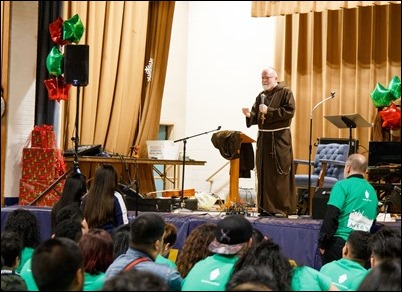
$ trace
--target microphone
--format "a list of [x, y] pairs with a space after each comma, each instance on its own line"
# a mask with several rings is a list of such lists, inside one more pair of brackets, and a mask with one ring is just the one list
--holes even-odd
[[260, 96], [260, 104], [265, 104], [265, 97], [266, 97], [265, 93], [262, 93]]
[[220, 130], [221, 128], [221, 126], [218, 126], [217, 130]]
[[330, 91], [330, 96], [319, 102], [314, 106], [312, 110], [310, 115], [310, 119], [312, 119], [312, 115], [314, 111], [318, 106], [327, 101], [330, 99], [334, 98], [335, 97], [335, 93], [333, 90], [331, 93]]

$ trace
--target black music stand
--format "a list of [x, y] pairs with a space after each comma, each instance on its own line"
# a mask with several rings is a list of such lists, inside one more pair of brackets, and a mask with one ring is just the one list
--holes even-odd
[[326, 119], [339, 128], [349, 128], [349, 155], [354, 153], [354, 151], [352, 145], [352, 130], [353, 128], [362, 127], [372, 127], [372, 124], [367, 121], [362, 117], [358, 114], [348, 114], [346, 115], [324, 116]]

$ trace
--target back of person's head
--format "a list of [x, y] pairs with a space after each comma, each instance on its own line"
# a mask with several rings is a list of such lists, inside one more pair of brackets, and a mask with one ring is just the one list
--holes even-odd
[[179, 252], [176, 262], [178, 271], [184, 279], [186, 277], [190, 269], [199, 261], [213, 254], [208, 248], [209, 244], [214, 240], [215, 236], [216, 224], [214, 223], [204, 223], [194, 228], [186, 238], [182, 247]]
[[252, 245], [256, 245], [260, 243], [262, 240], [266, 239], [266, 238], [261, 231], [256, 228], [253, 228], [252, 239]]
[[113, 240], [111, 235], [106, 231], [102, 229], [90, 229], [88, 233], [84, 234], [81, 238], [79, 242], [79, 246], [81, 249], [84, 257], [85, 267], [85, 272], [93, 275], [97, 274], [101, 272], [105, 272], [109, 266], [113, 261]]
[[372, 268], [360, 284], [357, 291], [401, 291], [401, 257], [396, 258], [388, 259], [379, 263], [379, 264]]
[[40, 229], [39, 222], [37, 218], [30, 210], [22, 209], [17, 209], [12, 211], [7, 218], [4, 231], [13, 231], [18, 233], [21, 238], [23, 243], [23, 247], [27, 247], [34, 248], [40, 243]]
[[168, 291], [168, 287], [166, 283], [157, 275], [148, 271], [142, 270], [132, 269], [127, 271], [122, 271], [118, 273], [109, 279], [105, 281], [103, 286], [102, 291]]
[[158, 240], [162, 239], [164, 232], [165, 223], [163, 218], [159, 214], [155, 213], [143, 213], [134, 218], [130, 224], [130, 229], [131, 243], [134, 245], [150, 245], [154, 243]]
[[171, 246], [173, 246], [175, 243], [177, 239], [177, 228], [174, 224], [167, 222], [165, 224], [165, 230], [163, 238], [164, 238], [164, 243], [167, 244], [167, 243]]
[[2, 260], [4, 265], [11, 268], [18, 266], [23, 246], [22, 244], [22, 240], [18, 233], [17, 233], [13, 231], [4, 231], [1, 235], [1, 254]]
[[288, 259], [282, 252], [280, 246], [270, 239], [268, 238], [263, 240], [258, 244], [253, 246], [245, 251], [245, 252], [239, 259], [236, 263], [234, 268], [234, 272], [239, 271], [248, 266], [268, 266], [274, 274], [279, 290], [285, 291], [289, 291], [290, 287], [292, 270], [292, 266]]
[[351, 168], [352, 172], [357, 173], [365, 174], [367, 170], [368, 164], [367, 159], [361, 154], [355, 153], [350, 155], [349, 155], [345, 164], [345, 170], [348, 166]]
[[370, 234], [371, 233], [363, 231], [357, 230], [353, 230], [349, 235], [344, 248], [348, 248], [349, 250], [349, 257], [354, 260], [358, 260], [363, 266], [366, 265], [367, 261], [369, 261], [371, 254], [371, 250], [368, 243], [369, 242]]
[[36, 248], [32, 256], [31, 268], [33, 276], [39, 290], [62, 290], [81, 291], [83, 287], [84, 273], [84, 259], [81, 251], [77, 243], [71, 239], [60, 237], [62, 238], [52, 238], [44, 241]]
[[240, 270], [233, 273], [230, 278], [226, 285], [226, 291], [280, 291], [280, 288], [277, 284], [272, 271], [270, 267], [263, 265], [258, 266], [247, 266]]
[[209, 247], [210, 251], [218, 254], [233, 255], [237, 254], [245, 249], [250, 241], [253, 232], [253, 228], [250, 222], [242, 215], [237, 214], [235, 215], [229, 215], [218, 221], [217, 226], [215, 233], [215, 239], [210, 243]]
[[81, 204], [81, 200], [84, 195], [86, 194], [87, 190], [87, 186], [86, 177], [84, 174], [80, 173], [74, 173], [67, 178], [65, 182], [59, 202], [61, 202], [63, 207], [64, 206], [74, 202], [80, 204]]
[[73, 204], [69, 204], [60, 209], [56, 216], [56, 225], [62, 221], [67, 219], [71, 219], [76, 220], [81, 222], [84, 218], [83, 216], [83, 212], [79, 205]]
[[395, 229], [390, 227], [384, 226], [378, 231], [370, 236], [369, 243], [371, 250], [372, 255], [374, 258], [376, 263], [388, 259], [396, 258], [400, 258], [401, 254], [401, 232], [399, 229]]
[[119, 226], [112, 231], [113, 245], [114, 243], [113, 249], [114, 259], [118, 257], [120, 255], [125, 253], [128, 249], [130, 242], [130, 224], [124, 224]]
[[81, 222], [73, 219], [65, 219], [58, 223], [55, 228], [54, 236], [57, 237], [63, 237], [71, 239], [77, 242], [79, 241], [82, 236], [83, 235]]

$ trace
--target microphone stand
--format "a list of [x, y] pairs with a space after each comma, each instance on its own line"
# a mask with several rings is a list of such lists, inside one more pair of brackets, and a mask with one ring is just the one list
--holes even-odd
[[[308, 169], [308, 184], [307, 191], [309, 196], [310, 196], [311, 180], [311, 167], [312, 160], [311, 162], [312, 150], [312, 119], [313, 113], [316, 109], [319, 106], [329, 100], [335, 97], [335, 92], [331, 92], [331, 95], [323, 100], [319, 102], [315, 105], [311, 111], [310, 116], [309, 138], [309, 150]], [[311, 210], [308, 211], [311, 212]]]
[[207, 134], [211, 132], [218, 131], [222, 128], [221, 127], [220, 125], [217, 129], [212, 130], [187, 137], [173, 141], [174, 143], [178, 142], [183, 141], [183, 148], [182, 167], [182, 184], [180, 194], [181, 198], [181, 202], [180, 206], [182, 210], [190, 211], [185, 209], [184, 194], [184, 186], [185, 170], [186, 152], [186, 148], [187, 140], [201, 135]]

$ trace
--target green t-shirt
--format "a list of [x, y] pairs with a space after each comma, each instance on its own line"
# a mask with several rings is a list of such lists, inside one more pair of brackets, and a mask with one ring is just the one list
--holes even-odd
[[335, 286], [342, 291], [346, 291], [351, 290], [356, 291], [358, 288], [362, 280], [364, 279], [368, 272], [362, 265], [354, 261], [348, 259], [342, 258], [342, 259], [328, 263], [321, 267], [320, 272], [321, 272], [331, 278], [332, 282]]
[[226, 285], [230, 278], [233, 271], [234, 265], [239, 258], [235, 255], [226, 256], [224, 255], [214, 254], [196, 263], [183, 281], [182, 286], [182, 291], [225, 291]]
[[155, 261], [156, 263], [168, 265], [170, 268], [175, 269], [177, 270], [177, 266], [174, 262], [167, 258], [166, 258], [160, 254], [159, 253]]
[[342, 238], [346, 241], [351, 231], [358, 230], [369, 232], [374, 220], [376, 219], [378, 212], [378, 200], [376, 192], [372, 185], [363, 178], [357, 177], [349, 177], [338, 182], [333, 187], [327, 204], [337, 207], [340, 211], [339, 223], [338, 228], [334, 236]]
[[24, 279], [27, 286], [28, 291], [39, 291], [39, 290], [33, 277], [31, 266], [31, 257], [24, 265], [21, 270], [20, 276]]
[[96, 275], [88, 274], [90, 273], [85, 272], [84, 279], [84, 284], [83, 291], [101, 291], [104, 283], [105, 274], [106, 273], [102, 272]]
[[21, 259], [19, 264], [17, 268], [16, 269], [17, 272], [20, 273], [22, 269], [22, 268], [27, 261], [32, 257], [34, 250], [34, 248], [28, 247], [24, 247], [21, 254]]
[[294, 268], [292, 277], [291, 282], [291, 291], [328, 291], [331, 285], [331, 279], [319, 271], [312, 268], [308, 266], [299, 266]]

